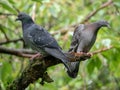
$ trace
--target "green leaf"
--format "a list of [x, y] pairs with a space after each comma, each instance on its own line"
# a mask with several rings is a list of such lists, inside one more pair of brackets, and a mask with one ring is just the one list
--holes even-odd
[[9, 5], [3, 2], [0, 2], [0, 5], [6, 10], [13, 13], [16, 13], [14, 9]]
[[0, 69], [0, 79], [5, 82], [6, 82], [9, 77], [9, 74], [12, 73], [12, 68], [9, 62], [4, 62], [1, 68]]
[[12, 0], [7, 0], [10, 2], [8, 3], [14, 4], [16, 3]]
[[92, 74], [93, 70], [94, 72], [95, 65], [95, 61], [92, 59], [88, 61], [87, 65], [87, 69], [89, 74]]

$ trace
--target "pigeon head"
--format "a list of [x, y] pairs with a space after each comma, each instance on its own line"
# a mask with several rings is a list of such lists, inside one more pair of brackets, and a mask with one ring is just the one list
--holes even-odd
[[100, 20], [102, 21], [95, 22], [101, 27], [106, 27], [110, 28], [110, 24], [106, 21], [104, 20]]
[[33, 22], [32, 18], [28, 15], [25, 13], [22, 12], [18, 14], [18, 18], [15, 20], [18, 21], [19, 20], [23, 22]]

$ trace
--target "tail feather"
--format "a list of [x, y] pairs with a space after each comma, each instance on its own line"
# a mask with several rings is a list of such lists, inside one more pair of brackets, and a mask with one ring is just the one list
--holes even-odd
[[[71, 64], [72, 72], [67, 71], [68, 75], [73, 78], [76, 78], [78, 74], [79, 69], [80, 61], [75, 61], [77, 62], [71, 62]], [[65, 52], [64, 54], [69, 58], [73, 59], [74, 55], [71, 54], [67, 52], [68, 53]]]
[[61, 60], [67, 69], [69, 73], [68, 75], [72, 73], [74, 69], [73, 67], [72, 69], [71, 63], [68, 59], [60, 49], [57, 49], [45, 48], [45, 51], [49, 54]]
[[68, 71], [67, 72], [70, 77], [75, 78], [77, 77], [79, 69], [80, 61], [76, 61], [78, 62], [71, 62], [71, 66], [74, 70], [73, 69], [72, 73]]

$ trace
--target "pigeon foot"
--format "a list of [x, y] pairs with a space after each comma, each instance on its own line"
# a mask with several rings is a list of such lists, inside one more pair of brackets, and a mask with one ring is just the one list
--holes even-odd
[[38, 53], [34, 55], [31, 55], [33, 56], [29, 59], [32, 60], [33, 60], [38, 57], [43, 56], [39, 53]]

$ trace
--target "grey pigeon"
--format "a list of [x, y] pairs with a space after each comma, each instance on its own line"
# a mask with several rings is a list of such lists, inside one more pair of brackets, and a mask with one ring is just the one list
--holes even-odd
[[[102, 21], [98, 21], [93, 23], [84, 25], [85, 24], [81, 24], [77, 27], [75, 29], [72, 40], [71, 45], [69, 51], [70, 52], [74, 52], [79, 53], [81, 52], [85, 53], [89, 52], [89, 51], [95, 42], [96, 40], [97, 34], [100, 28], [103, 27], [110, 27], [108, 22], [103, 20]], [[76, 61], [78, 62], [72, 62], [72, 67], [73, 67], [75, 68], [73, 72], [75, 72], [71, 74], [70, 72], [70, 74], [68, 73], [70, 76], [75, 78], [77, 76], [79, 68], [80, 61]]]
[[[41, 53], [49, 54], [50, 55], [56, 58], [60, 59], [65, 66], [67, 68], [68, 72], [72, 74], [73, 67], [72, 69], [71, 64], [69, 60], [68, 59], [68, 58], [62, 51], [56, 40], [46, 31], [43, 27], [39, 26], [36, 24], [34, 22], [30, 16], [24, 13], [19, 13], [18, 18], [15, 20], [20, 20], [22, 23], [23, 34], [23, 38], [26, 44], [30, 46], [33, 49]], [[54, 63], [54, 60], [53, 61]]]

